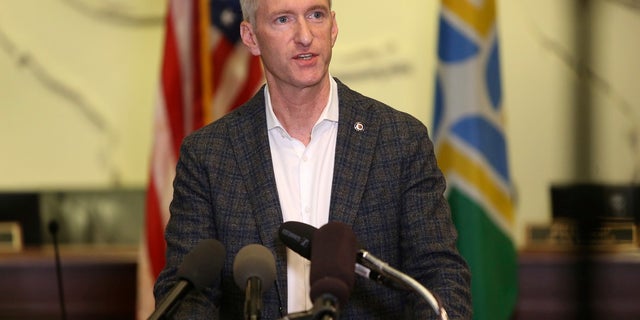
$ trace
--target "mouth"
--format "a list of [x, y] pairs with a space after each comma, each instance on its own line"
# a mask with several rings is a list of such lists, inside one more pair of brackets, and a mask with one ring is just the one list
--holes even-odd
[[301, 60], [310, 60], [314, 55], [310, 53], [306, 53], [308, 54], [300, 54], [296, 56], [296, 59]]

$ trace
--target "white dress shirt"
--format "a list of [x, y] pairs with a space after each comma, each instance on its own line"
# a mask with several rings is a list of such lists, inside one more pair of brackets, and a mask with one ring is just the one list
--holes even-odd
[[[313, 128], [310, 143], [306, 146], [300, 141], [291, 137], [283, 127], [274, 114], [268, 87], [264, 89], [269, 140], [276, 182], [284, 221], [299, 221], [319, 228], [328, 222], [331, 191], [338, 126], [338, 108], [337, 85], [334, 79], [330, 77], [330, 91], [325, 108]], [[287, 248], [288, 313], [309, 310], [312, 306], [309, 296], [310, 286], [309, 281], [310, 261]]]

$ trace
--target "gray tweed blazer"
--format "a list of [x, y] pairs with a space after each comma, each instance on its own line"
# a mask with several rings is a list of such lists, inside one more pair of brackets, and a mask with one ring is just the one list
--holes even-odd
[[[368, 251], [421, 283], [439, 298], [446, 308], [451, 319], [471, 319], [470, 274], [466, 263], [456, 250], [456, 232], [451, 220], [449, 207], [443, 195], [446, 183], [436, 161], [432, 145], [425, 126], [415, 118], [356, 92], [338, 81], [339, 123], [329, 221], [339, 221], [351, 225], [358, 240]], [[175, 319], [243, 319], [244, 288], [238, 288], [234, 282], [232, 272], [233, 259], [238, 251], [247, 244], [258, 243], [272, 250], [276, 258], [277, 280], [273, 287], [264, 294], [264, 313], [262, 319], [279, 319], [287, 313], [286, 249], [278, 238], [277, 231], [283, 220], [273, 171], [266, 124], [264, 95], [261, 89], [250, 101], [221, 119], [193, 133], [183, 140], [174, 183], [174, 196], [170, 206], [171, 216], [165, 232], [167, 246], [166, 265], [156, 282], [154, 293], [158, 303], [176, 283], [175, 274], [185, 255], [202, 239], [214, 238], [222, 242], [226, 249], [226, 258], [217, 286], [202, 292], [191, 292], [176, 308]], [[341, 310], [340, 319], [434, 319], [432, 309], [414, 293], [395, 290], [357, 276], [356, 282], [348, 303]], [[365, 130], [355, 130], [354, 124], [360, 122]]]

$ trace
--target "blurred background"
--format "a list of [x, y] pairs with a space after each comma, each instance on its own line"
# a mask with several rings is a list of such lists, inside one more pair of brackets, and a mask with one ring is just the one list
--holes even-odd
[[[60, 242], [68, 244], [107, 244], [137, 246], [144, 221], [144, 195], [149, 178], [154, 110], [157, 100], [167, 0], [0, 0], [0, 201], [5, 208], [2, 219], [23, 221], [26, 245], [52, 242], [45, 225], [54, 218], [60, 223]], [[552, 221], [551, 186], [582, 182], [633, 186], [640, 177], [640, 0], [498, 0], [497, 11], [505, 127], [511, 176], [516, 190], [514, 239], [518, 249], [525, 246], [528, 226]], [[330, 72], [354, 89], [411, 114], [432, 127], [440, 1], [333, 0], [340, 31]], [[37, 201], [38, 207], [23, 205]], [[37, 219], [28, 218], [37, 211]]]
[[[149, 0], [1, 0], [0, 5], [0, 143], [3, 151], [0, 160], [0, 191], [54, 192], [62, 196], [79, 192], [78, 198], [90, 190], [114, 199], [113, 191], [131, 190], [135, 195], [143, 192], [148, 181], [153, 115], [156, 100], [167, 1]], [[522, 246], [526, 227], [529, 223], [548, 222], [551, 216], [550, 188], [552, 184], [582, 180], [628, 184], [637, 180], [640, 163], [640, 91], [638, 85], [640, 72], [639, 9], [638, 1], [593, 0], [587, 29], [577, 29], [579, 1], [535, 0], [497, 1], [508, 156], [517, 193], [517, 243]], [[407, 0], [403, 2], [352, 0], [334, 2], [340, 30], [331, 71], [352, 87], [419, 118], [429, 127], [432, 121], [434, 80], [437, 52], [438, 1]], [[582, 80], [590, 91], [591, 106], [577, 107], [575, 86]], [[141, 211], [131, 210], [126, 226], [140, 221]], [[585, 60], [579, 40], [586, 35], [589, 53]], [[101, 210], [82, 210], [76, 212], [96, 218]], [[591, 115], [585, 129], [576, 129], [586, 113]], [[585, 147], [591, 160], [583, 157]]]

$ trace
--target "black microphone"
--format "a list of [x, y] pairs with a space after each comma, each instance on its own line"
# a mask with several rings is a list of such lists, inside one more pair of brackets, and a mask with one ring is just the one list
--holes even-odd
[[[288, 221], [280, 225], [279, 232], [279, 237], [287, 247], [306, 259], [311, 259], [312, 240], [317, 228], [308, 224], [296, 221]], [[410, 289], [403, 283], [399, 283], [393, 279], [390, 279], [381, 273], [364, 265], [360, 260], [355, 263], [355, 273], [361, 276], [395, 289], [402, 289], [406, 290]], [[360, 255], [356, 257], [359, 259]]]
[[315, 319], [337, 319], [341, 308], [345, 306], [351, 293], [355, 280], [354, 266], [356, 261], [356, 239], [355, 235], [349, 226], [343, 223], [334, 221], [326, 224], [317, 230], [313, 236], [311, 255], [310, 280], [310, 298], [314, 303], [313, 310]]
[[67, 319], [64, 295], [63, 282], [62, 275], [60, 258], [58, 242], [57, 235], [59, 228], [58, 222], [55, 220], [51, 220], [48, 225], [48, 229], [51, 235], [53, 244], [55, 259], [56, 272], [59, 297], [59, 302], [61, 310], [61, 319], [65, 320]]
[[311, 245], [314, 233], [318, 229], [313, 226], [308, 224], [296, 221], [287, 221], [280, 225], [278, 233], [280, 238], [286, 246], [301, 256], [309, 260], [311, 257]]
[[167, 317], [178, 302], [190, 291], [195, 288], [196, 290], [201, 291], [208, 287], [212, 286], [219, 276], [221, 271], [225, 256], [225, 250], [223, 246], [219, 241], [212, 239], [208, 239], [200, 242], [186, 255], [177, 272], [178, 282], [164, 299], [160, 303], [148, 320], [154, 320], [163, 319]]
[[[358, 245], [356, 256], [355, 273], [385, 285], [391, 288], [415, 291], [429, 303], [440, 319], [449, 319], [446, 311], [435, 296], [427, 289], [411, 277], [390, 266], [385, 262], [363, 249]], [[279, 237], [285, 245], [297, 253], [306, 258], [310, 258], [315, 242], [314, 234], [319, 230], [310, 225], [294, 221], [290, 221], [282, 224], [279, 230]], [[300, 313], [300, 319], [307, 319], [304, 314]], [[286, 317], [282, 319], [298, 319], [291, 317]]]
[[267, 248], [258, 244], [249, 244], [241, 249], [237, 254], [234, 260], [233, 267], [233, 274], [235, 282], [240, 288], [245, 290], [244, 318], [247, 320], [257, 320], [261, 318], [263, 307], [262, 294], [271, 288], [276, 278], [276, 270], [275, 259], [271, 251]]

